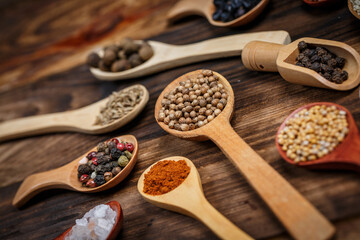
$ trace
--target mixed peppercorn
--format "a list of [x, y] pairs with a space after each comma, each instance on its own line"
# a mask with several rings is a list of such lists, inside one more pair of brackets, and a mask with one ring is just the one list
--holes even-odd
[[87, 58], [87, 64], [91, 67], [99, 68], [101, 71], [116, 72], [127, 70], [135, 67], [143, 63], [152, 57], [153, 53], [152, 47], [146, 42], [138, 43], [129, 38], [125, 38], [115, 44], [110, 45], [104, 48], [104, 52], [101, 58], [98, 53], [94, 52], [90, 53]]
[[298, 43], [299, 54], [296, 59], [297, 61], [295, 65], [308, 68], [314, 70], [326, 79], [332, 82], [339, 84], [343, 83], [344, 81], [348, 79], [348, 75], [347, 71], [341, 69], [345, 66], [345, 59], [337, 56], [325, 48], [306, 43], [302, 41]]
[[216, 8], [216, 9], [212, 16], [213, 20], [216, 21], [228, 22], [240, 17], [247, 13], [249, 11], [257, 5], [260, 1], [261, 0], [214, 0], [213, 2]]
[[107, 142], [103, 142], [99, 143], [97, 147], [97, 151], [93, 151], [87, 154], [88, 155], [79, 161], [78, 172], [78, 178], [81, 183], [83, 183], [83, 186], [90, 187], [96, 187], [104, 184], [109, 181], [119, 173], [128, 164], [132, 157], [132, 153], [134, 149], [134, 144], [126, 142], [120, 142], [116, 137]]
[[228, 95], [223, 85], [219, 81], [219, 77], [210, 70], [202, 70], [201, 74], [194, 76], [189, 76], [185, 81], [181, 81], [177, 87], [165, 95], [161, 102], [162, 106], [158, 115], [158, 121], [163, 122], [170, 128], [181, 131], [189, 131], [201, 127], [210, 122], [221, 113], [227, 103]]
[[309, 161], [318, 159], [330, 153], [339, 144], [344, 140], [349, 131], [346, 116], [346, 112], [337, 108], [334, 106], [316, 105], [308, 109], [304, 109], [297, 113], [285, 123], [285, 127], [281, 130], [277, 136], [277, 142], [281, 145], [282, 150], [286, 152], [287, 157], [291, 159], [296, 163], [304, 161]]

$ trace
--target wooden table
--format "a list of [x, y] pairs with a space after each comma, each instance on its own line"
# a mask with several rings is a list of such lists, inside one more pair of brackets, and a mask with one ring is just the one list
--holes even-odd
[[[127, 81], [105, 82], [95, 79], [84, 64], [84, 59], [91, 49], [125, 36], [141, 39], [151, 39], [174, 44], [185, 44], [230, 34], [271, 30], [287, 30], [293, 39], [307, 36], [342, 41], [360, 51], [360, 22], [350, 14], [344, 1], [333, 8], [321, 9], [310, 8], [298, 0], [273, 0], [259, 19], [246, 27], [231, 29], [211, 27], [204, 18], [190, 17], [171, 26], [166, 26], [165, 14], [175, 1], [158, 0], [128, 1], [91, 1], [83, 0], [61, 1], [11, 1], [1, 0], [0, 8], [0, 121], [21, 117], [75, 109], [89, 104], [107, 96], [113, 91], [137, 83], [145, 85], [150, 93], [150, 100], [144, 111], [129, 125], [112, 133], [96, 136], [74, 133], [59, 133], [26, 138], [0, 143], [0, 197], [0, 239], [52, 239], [68, 228], [87, 211], [96, 205], [113, 200], [119, 201], [124, 211], [125, 223], [119, 238], [126, 239], [216, 239], [215, 235], [202, 224], [188, 217], [158, 208], [144, 201], [136, 189], [136, 183], [142, 171], [155, 161], [168, 156], [182, 155], [192, 159], [200, 173], [205, 194], [211, 204], [234, 223], [256, 239], [286, 239], [290, 238], [280, 223], [230, 162], [212, 142], [196, 142], [179, 139], [166, 133], [156, 124], [153, 114], [155, 102], [162, 89], [171, 81], [184, 73], [201, 68], [209, 68], [222, 74], [230, 81], [235, 93], [235, 113], [231, 122], [237, 133], [327, 217], [337, 226], [337, 239], [360, 239], [360, 178], [358, 173], [339, 171], [308, 171], [285, 163], [276, 151], [274, 141], [276, 130], [285, 117], [296, 108], [307, 103], [318, 101], [336, 102], [346, 107], [353, 113], [356, 123], [360, 127], [360, 111], [359, 88], [345, 92], [340, 92], [295, 85], [286, 82], [276, 73], [251, 72], [245, 69], [239, 57], [208, 61], [177, 68], [149, 76]], [[126, 180], [111, 190], [94, 194], [84, 194], [63, 190], [50, 190], [40, 194], [19, 210], [10, 204], [22, 180], [28, 175], [62, 166], [85, 152], [100, 141], [122, 134], [132, 134], [137, 137], [140, 145], [138, 163]]]

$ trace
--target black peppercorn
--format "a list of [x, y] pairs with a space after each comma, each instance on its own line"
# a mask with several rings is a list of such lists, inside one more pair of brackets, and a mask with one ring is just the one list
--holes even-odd
[[326, 73], [322, 74], [323, 77], [328, 80], [331, 80], [332, 75], [330, 73], [324, 72]]
[[331, 68], [335, 68], [337, 64], [337, 61], [336, 60], [332, 58], [333, 59], [331, 59], [327, 62], [328, 66], [333, 67]]
[[298, 48], [300, 51], [300, 52], [304, 51], [307, 47], [307, 43], [303, 42], [305, 41], [300, 41], [298, 44]]
[[142, 60], [139, 54], [135, 53], [133, 54], [129, 57], [129, 61], [131, 65], [131, 67], [135, 67], [140, 65], [141, 63], [142, 65]]
[[104, 142], [100, 142], [97, 146], [97, 151], [100, 152], [104, 152], [107, 147], [105, 143]]
[[300, 61], [306, 56], [302, 53], [301, 53], [297, 56], [296, 60], [299, 61]]
[[104, 60], [100, 60], [99, 63], [99, 69], [103, 71], [110, 71], [110, 67], [109, 66], [105, 64]]
[[87, 64], [92, 67], [98, 68], [100, 60], [100, 58], [98, 54], [93, 52], [92, 53], [88, 55], [87, 60]]
[[104, 176], [102, 175], [97, 175], [94, 180], [94, 182], [95, 182], [97, 186], [99, 186], [105, 183], [106, 182]]
[[110, 50], [105, 50], [103, 60], [106, 65], [110, 66], [116, 59], [116, 53], [114, 51]]
[[116, 161], [111, 161], [110, 163], [112, 167], [113, 168], [118, 167], [118, 162]]
[[321, 62], [321, 57], [318, 55], [313, 55], [310, 60], [311, 60], [312, 63], [317, 62]]
[[119, 149], [115, 148], [112, 148], [110, 152], [112, 160], [117, 160], [122, 154], [122, 153]]
[[91, 173], [91, 167], [86, 164], [82, 164], [78, 166], [78, 173], [84, 174], [88, 174]]
[[329, 54], [326, 54], [322, 56], [322, 63], [328, 64], [326, 63], [333, 57]]
[[343, 68], [345, 64], [345, 59], [340, 57], [336, 57], [337, 65], [339, 68]]
[[109, 141], [107, 144], [107, 145], [110, 150], [110, 151], [114, 148], [116, 148], [116, 143], [112, 141]]
[[313, 64], [312, 62], [310, 69], [311, 69], [317, 72], [320, 72], [321, 68], [319, 63], [318, 62], [314, 62]]

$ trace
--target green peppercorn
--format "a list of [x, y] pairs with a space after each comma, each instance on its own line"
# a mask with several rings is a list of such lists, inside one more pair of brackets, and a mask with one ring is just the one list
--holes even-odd
[[123, 155], [119, 157], [118, 162], [118, 163], [120, 167], [124, 167], [128, 164], [129, 160], [125, 155]]
[[132, 158], [132, 153], [130, 153], [130, 152], [126, 150], [124, 153], [127, 158], [130, 159]]

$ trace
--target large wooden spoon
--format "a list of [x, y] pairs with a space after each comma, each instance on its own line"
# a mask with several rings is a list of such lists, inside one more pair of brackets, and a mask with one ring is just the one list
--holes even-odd
[[97, 150], [95, 146], [86, 153], [69, 163], [57, 169], [35, 174], [28, 176], [23, 182], [19, 188], [13, 200], [12, 204], [16, 207], [20, 207], [33, 197], [44, 190], [53, 189], [67, 189], [80, 192], [89, 193], [97, 192], [106, 190], [115, 186], [125, 179], [125, 178], [131, 171], [135, 165], [137, 159], [138, 149], [138, 143], [136, 138], [132, 135], [123, 135], [125, 136], [116, 137], [123, 141], [133, 143], [134, 147], [131, 159], [124, 169], [109, 181], [100, 186], [92, 188], [84, 187], [78, 179], [78, 174], [77, 170], [80, 160], [86, 156], [89, 152]]
[[[296, 110], [289, 115], [280, 126], [276, 135], [276, 146], [278, 151], [284, 160], [291, 164], [311, 169], [339, 169], [354, 170], [360, 172], [360, 135], [352, 114], [344, 107], [340, 105], [334, 103], [324, 102], [316, 102], [301, 107]], [[278, 141], [278, 137], [279, 133], [285, 126], [286, 122], [290, 119], [294, 117], [294, 115], [304, 109], [308, 109], [317, 105], [334, 106], [341, 110], [347, 112], [346, 117], [348, 124], [349, 132], [343, 141], [333, 151], [326, 155], [316, 160], [296, 163], [291, 159], [287, 157], [286, 152], [283, 151]]]
[[[258, 41], [251, 42], [246, 45], [242, 53], [242, 60], [245, 67], [251, 70], [260, 71], [279, 72], [282, 77], [287, 81], [292, 83], [317, 87], [326, 88], [343, 91], [355, 88], [360, 82], [360, 56], [358, 52], [350, 46], [344, 43], [335, 41], [312, 38], [301, 38], [285, 46], [280, 44], [270, 43]], [[300, 41], [304, 41], [307, 43], [311, 43], [317, 46], [325, 47], [330, 51], [340, 57], [342, 57], [346, 60], [344, 68], [349, 74], [348, 79], [341, 84], [337, 84], [329, 81], [313, 70], [295, 65], [299, 51], [297, 46]]]
[[235, 239], [248, 240], [253, 239], [248, 235], [237, 227], [215, 209], [207, 200], [204, 195], [200, 178], [200, 176], [194, 164], [188, 158], [178, 156], [161, 159], [160, 161], [167, 160], [172, 160], [176, 161], [181, 160], [185, 160], [187, 164], [190, 168], [190, 172], [186, 179], [177, 187], [168, 193], [160, 195], [150, 195], [143, 192], [144, 184], [144, 176], [151, 168], [156, 162], [145, 170], [139, 178], [137, 186], [139, 192], [145, 200], [157, 206], [189, 216], [199, 220], [207, 226], [221, 239]]
[[247, 24], [255, 19], [264, 10], [266, 6], [269, 2], [269, 0], [261, 0], [255, 7], [245, 14], [240, 17], [228, 22], [214, 21], [212, 16], [216, 9], [215, 5], [213, 4], [213, 0], [195, 0], [197, 1], [189, 0], [183, 0], [175, 4], [173, 8], [169, 10], [167, 18], [170, 23], [187, 16], [192, 15], [198, 15], [206, 17], [210, 24], [220, 27], [234, 27], [241, 26]]
[[330, 222], [315, 208], [261, 157], [241, 138], [237, 134], [230, 125], [230, 120], [233, 112], [234, 104], [234, 94], [230, 84], [223, 76], [215, 72], [213, 73], [219, 76], [219, 80], [223, 85], [229, 95], [227, 104], [223, 111], [209, 123], [199, 128], [189, 131], [178, 131], [170, 128], [162, 122], [158, 121], [158, 114], [161, 107], [161, 101], [166, 93], [168, 93], [179, 85], [179, 81], [184, 81], [189, 77], [194, 77], [200, 74], [202, 70], [197, 70], [186, 74], [178, 78], [169, 84], [162, 92], [157, 100], [155, 107], [155, 117], [159, 125], [167, 132], [178, 137], [193, 140], [205, 140], [210, 139], [217, 145], [238, 169], [262, 198], [295, 239], [327, 239], [334, 234], [334, 228]]
[[21, 118], [7, 121], [0, 123], [0, 142], [6, 140], [35, 135], [54, 132], [66, 132], [64, 131], [80, 132], [90, 134], [97, 134], [110, 132], [123, 126], [137, 116], [145, 107], [149, 99], [149, 94], [146, 88], [142, 85], [137, 84], [124, 89], [125, 90], [133, 88], [141, 88], [144, 93], [140, 102], [135, 106], [133, 110], [126, 115], [106, 125], [94, 125], [97, 116], [100, 112], [100, 109], [105, 106], [109, 99], [110, 98], [106, 98], [97, 102], [82, 108], [74, 110], [63, 112]]
[[[206, 60], [241, 55], [242, 49], [248, 42], [258, 40], [272, 42], [282, 44], [287, 44], [291, 42], [289, 34], [285, 31], [265, 31], [267, 32], [262, 32], [239, 34], [223, 37], [203, 41], [197, 43], [180, 46], [172, 45], [154, 41], [148, 41], [154, 52], [154, 55], [146, 62], [134, 68], [125, 71], [117, 72], [106, 72], [96, 68], [90, 68], [93, 75], [100, 80], [111, 80], [109, 81], [133, 78], [151, 74], [175, 67]], [[101, 51], [98, 52], [101, 56]]]

